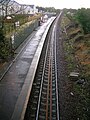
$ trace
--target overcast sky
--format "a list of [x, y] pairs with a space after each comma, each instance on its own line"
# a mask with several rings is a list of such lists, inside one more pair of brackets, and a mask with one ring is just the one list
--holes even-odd
[[90, 0], [14, 0], [20, 3], [21, 4], [27, 4], [39, 6], [46, 7], [54, 7], [59, 9], [66, 8], [76, 8], [74, 9], [85, 7], [86, 8], [90, 8]]

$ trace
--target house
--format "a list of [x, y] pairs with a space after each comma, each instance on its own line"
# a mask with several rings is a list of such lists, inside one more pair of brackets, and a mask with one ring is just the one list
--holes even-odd
[[38, 13], [38, 10], [35, 5], [29, 5], [21, 4], [22, 11], [20, 12], [23, 14], [34, 14]]
[[18, 14], [33, 14], [38, 13], [38, 10], [35, 5], [32, 5], [20, 4], [13, 0], [13, 1], [10, 2], [10, 4], [12, 4], [11, 8], [14, 13], [14, 11]]
[[38, 13], [38, 10], [35, 5], [30, 5], [20, 4], [17, 2], [13, 0], [9, 1], [11, 2], [6, 2], [6, 4], [2, 5], [0, 5], [0, 15], [4, 15], [5, 17], [5, 15], [18, 14], [34, 14]]
[[9, 12], [9, 14], [19, 14], [21, 10], [21, 4], [20, 4], [13, 0], [11, 0], [9, 3], [9, 8], [8, 6]]
[[32, 14], [38, 13], [38, 10], [35, 5], [30, 5], [30, 7], [31, 7], [33, 11], [32, 10]]

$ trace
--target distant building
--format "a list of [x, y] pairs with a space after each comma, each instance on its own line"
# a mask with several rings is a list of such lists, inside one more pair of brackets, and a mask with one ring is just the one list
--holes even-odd
[[38, 13], [38, 10], [35, 5], [27, 5], [21, 4], [23, 12], [22, 10], [23, 15], [24, 14], [34, 14]]
[[0, 15], [4, 15], [2, 13], [2, 6], [0, 6]]
[[[20, 4], [17, 2], [13, 0], [9, 1], [11, 2], [6, 2], [8, 3], [4, 5], [0, 5], [0, 15], [4, 15], [4, 17], [7, 13], [7, 15], [16, 14], [34, 14], [38, 13], [38, 10], [35, 5], [30, 5]], [[3, 8], [3, 9], [2, 10], [2, 8]], [[6, 10], [7, 10], [7, 11], [6, 12]]]
[[32, 9], [32, 14], [38, 13], [38, 10], [35, 5], [30, 5], [30, 6]]
[[9, 12], [8, 10], [9, 14], [19, 14], [21, 10], [21, 4], [20, 4], [13, 0], [11, 0], [9, 3], [9, 8], [8, 6]]

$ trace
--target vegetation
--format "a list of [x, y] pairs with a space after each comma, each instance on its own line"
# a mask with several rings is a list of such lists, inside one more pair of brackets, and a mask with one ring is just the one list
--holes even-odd
[[0, 59], [2, 59], [7, 60], [9, 55], [10, 55], [10, 46], [8, 45], [10, 45], [8, 41], [6, 41], [5, 37], [2, 30], [0, 30]]
[[[11, 51], [12, 50], [10, 50], [12, 46], [11, 47], [11, 43], [10, 39], [12, 34], [18, 30], [19, 27], [20, 29], [19, 24], [20, 26], [26, 23], [40, 18], [40, 16], [42, 15], [38, 14], [34, 16], [31, 16], [27, 14], [23, 14], [21, 13], [20, 15], [20, 11], [24, 11], [26, 7], [22, 8], [20, 5], [20, 9], [15, 9], [13, 8], [14, 4], [15, 1], [11, 0], [13, 1], [9, 0], [1, 0], [0, 3], [1, 10], [0, 11], [1, 11], [0, 20], [0, 59], [4, 60], [8, 59], [9, 55], [10, 57]], [[16, 23], [18, 23], [18, 26], [16, 26]], [[8, 18], [9, 16], [9, 20]]]
[[85, 34], [90, 33], [90, 9], [81, 8], [83, 9], [79, 9], [76, 14], [75, 16], [76, 20], [80, 23], [83, 29]]
[[[18, 24], [21, 26], [25, 25], [23, 24], [27, 25], [24, 23], [29, 23], [29, 25], [31, 21], [35, 21], [36, 19], [40, 19], [41, 15], [42, 14], [36, 14], [31, 16], [28, 14], [24, 14], [23, 10], [24, 11], [26, 8], [25, 6], [23, 9], [21, 5], [19, 10], [19, 8], [17, 9], [15, 9], [13, 8], [14, 4], [15, 1], [11, 0], [13, 1], [9, 0], [2, 0], [0, 1], [1, 13], [2, 15], [0, 17], [0, 59], [6, 60], [7, 57], [7, 60], [10, 53], [11, 55], [10, 51], [11, 47], [10, 49], [11, 43], [10, 38], [12, 34], [16, 31], [19, 33], [22, 28], [22, 27], [16, 26], [16, 23], [20, 23]], [[39, 11], [41, 9], [45, 11], [51, 12], [55, 12], [55, 8], [43, 8], [39, 7], [41, 8], [38, 7]], [[20, 11], [23, 12], [23, 14], [21, 13], [20, 12]], [[9, 19], [6, 18], [9, 17]], [[8, 41], [7, 39], [8, 37]], [[19, 28], [21, 29], [18, 29]]]
[[[68, 64], [67, 63], [68, 71], [68, 76], [71, 72], [76, 71], [74, 72], [79, 72], [79, 77], [74, 81], [73, 82], [71, 78], [73, 88], [72, 89], [73, 94], [74, 92], [74, 97], [78, 98], [77, 99], [77, 101], [72, 104], [76, 104], [76, 115], [78, 120], [89, 120], [90, 118], [90, 84], [90, 33], [89, 28], [90, 26], [88, 28], [86, 24], [88, 24], [88, 26], [90, 22], [88, 14], [89, 16], [90, 15], [89, 10], [90, 9], [79, 9], [77, 12], [72, 15], [70, 11], [69, 15], [68, 12], [64, 12], [66, 13], [63, 18], [62, 21], [62, 30], [67, 32], [63, 32], [63, 36], [66, 41], [64, 43], [64, 48], [66, 52], [66, 60]], [[80, 12], [82, 13], [79, 12], [82, 11], [83, 10], [85, 11], [84, 13]], [[87, 23], [83, 24], [85, 21], [86, 23], [85, 19], [86, 21], [87, 19]], [[85, 81], [81, 83], [78, 83], [82, 81]], [[78, 25], [76, 25], [77, 23], [78, 20]], [[80, 17], [79, 19], [79, 15], [81, 15]], [[86, 12], [87, 11], [89, 12], [86, 13]], [[84, 17], [83, 14], [85, 15]], [[84, 22], [82, 22], [83, 20]], [[84, 30], [84, 34], [83, 32]], [[87, 33], [89, 34], [86, 34]]]
[[38, 10], [39, 11], [50, 12], [54, 12], [58, 14], [59, 12], [60, 14], [60, 9], [56, 9], [53, 7], [41, 7], [37, 6]]

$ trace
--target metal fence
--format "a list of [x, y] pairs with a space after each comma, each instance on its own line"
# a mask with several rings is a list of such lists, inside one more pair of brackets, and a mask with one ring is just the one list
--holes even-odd
[[14, 42], [12, 43], [14, 47], [14, 49], [18, 48], [21, 43], [31, 34], [34, 29], [38, 27], [39, 23], [40, 22], [36, 21], [32, 23], [26, 27], [22, 29], [23, 30], [18, 33], [15, 33], [14, 36]]

